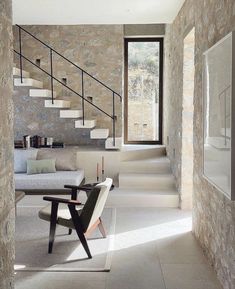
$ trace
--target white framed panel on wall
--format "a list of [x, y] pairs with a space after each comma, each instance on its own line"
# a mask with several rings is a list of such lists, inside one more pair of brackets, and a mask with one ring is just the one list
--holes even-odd
[[235, 127], [235, 68], [235, 34], [232, 32], [225, 37], [205, 52], [203, 62], [203, 86], [204, 104], [203, 111], [204, 131], [203, 154], [203, 176], [227, 197], [231, 200], [235, 200]]

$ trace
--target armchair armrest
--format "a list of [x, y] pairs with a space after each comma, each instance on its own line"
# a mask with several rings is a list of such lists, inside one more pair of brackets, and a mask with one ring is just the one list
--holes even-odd
[[64, 185], [64, 188], [68, 188], [74, 190], [81, 190], [88, 191], [92, 190], [93, 187], [91, 186], [89, 187], [85, 185], [81, 186], [71, 185]]
[[52, 197], [43, 197], [43, 200], [48, 201], [55, 203], [61, 203], [75, 205], [82, 205], [82, 203], [76, 200], [71, 200], [62, 198]]
[[83, 185], [84, 186], [68, 185], [64, 185], [64, 189], [65, 188], [71, 189], [71, 199], [73, 200], [77, 200], [77, 197], [78, 191], [82, 190], [86, 192], [87, 192], [91, 191], [92, 187], [89, 187], [89, 188]]

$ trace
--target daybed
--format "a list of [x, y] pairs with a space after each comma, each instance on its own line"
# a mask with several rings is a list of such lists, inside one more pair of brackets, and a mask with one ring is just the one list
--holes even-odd
[[[76, 159], [76, 151], [73, 149], [26, 149], [28, 150], [20, 149], [15, 149], [14, 158], [15, 182], [15, 189], [18, 190], [29, 191], [60, 190], [65, 190], [64, 187], [66, 184], [79, 186], [84, 179], [84, 170], [77, 168]], [[55, 160], [55, 172], [31, 174], [27, 173], [27, 160], [51, 160]]]

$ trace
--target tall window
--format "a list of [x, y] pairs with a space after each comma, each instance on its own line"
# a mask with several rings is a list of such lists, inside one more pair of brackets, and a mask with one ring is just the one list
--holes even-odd
[[162, 143], [162, 110], [163, 62], [163, 38], [127, 38], [125, 41], [125, 111], [125, 143], [142, 144], [149, 144], [153, 143], [160, 144]]

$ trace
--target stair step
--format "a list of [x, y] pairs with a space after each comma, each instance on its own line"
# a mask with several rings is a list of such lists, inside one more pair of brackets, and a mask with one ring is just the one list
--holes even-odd
[[21, 79], [20, 78], [16, 78], [15, 80], [14, 78], [14, 86], [27, 87], [43, 88], [43, 82], [30, 78], [23, 78], [23, 83], [21, 83]]
[[168, 158], [166, 157], [157, 157], [159, 158], [154, 158], [139, 160], [122, 161], [120, 164], [120, 172], [123, 173], [155, 173], [170, 174], [171, 172], [170, 162]]
[[107, 139], [109, 135], [109, 129], [95, 129], [91, 130], [90, 134], [90, 138], [93, 139]]
[[96, 120], [85, 120], [84, 122], [84, 126], [83, 124], [83, 120], [78, 120], [76, 121], [75, 122], [75, 128], [94, 128], [96, 125]]
[[[51, 98], [52, 92], [51, 90], [45, 89], [30, 89], [29, 92], [29, 96], [32, 97], [50, 98]], [[53, 92], [53, 97], [56, 98], [56, 92]]]
[[52, 100], [45, 100], [45, 107], [48, 108], [69, 108], [71, 104], [71, 102], [70, 101], [60, 100], [54, 100], [54, 103], [52, 103]]
[[149, 174], [143, 173], [145, 174], [129, 173], [120, 173], [119, 176], [119, 187], [122, 188], [129, 188], [133, 189], [134, 188], [150, 190], [175, 190], [175, 183], [174, 176], [171, 174]]
[[60, 118], [78, 118], [82, 117], [82, 110], [61, 110], [60, 113]]
[[128, 160], [139, 160], [151, 158], [161, 157], [166, 156], [166, 150], [165, 146], [161, 145], [144, 145], [146, 146], [140, 145], [124, 145], [122, 148], [121, 160], [125, 161]]
[[[19, 68], [13, 67], [13, 76], [16, 77], [20, 77], [21, 76], [21, 72]], [[22, 70], [22, 76], [26, 78], [29, 78], [30, 77], [30, 73], [24, 70]]]
[[147, 191], [142, 189], [126, 189], [116, 188], [112, 191], [111, 191], [107, 200], [107, 206], [130, 207], [162, 207], [179, 208], [179, 193], [175, 190], [162, 191], [160, 190], [151, 190]]
[[116, 150], [121, 148], [122, 146], [122, 138], [120, 137], [115, 138], [115, 146], [113, 143], [113, 137], [110, 137], [106, 139], [105, 144], [105, 149], [108, 150]]

